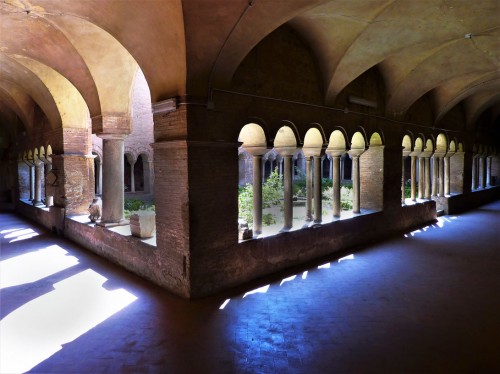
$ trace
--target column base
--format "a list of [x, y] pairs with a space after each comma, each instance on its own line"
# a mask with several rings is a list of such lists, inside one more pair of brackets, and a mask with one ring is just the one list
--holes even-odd
[[32, 205], [36, 207], [38, 207], [45, 206], [42, 201], [32, 201]]
[[292, 228], [292, 227], [284, 227], [278, 231], [281, 233], [288, 232], [290, 232]]
[[118, 222], [105, 222], [101, 221], [97, 223], [95, 223], [99, 226], [107, 228], [113, 227], [120, 226], [128, 225], [130, 223], [129, 220], [123, 219]]

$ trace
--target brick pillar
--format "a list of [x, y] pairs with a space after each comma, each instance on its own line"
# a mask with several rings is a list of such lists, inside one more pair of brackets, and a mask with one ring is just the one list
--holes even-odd
[[[307, 156], [306, 159], [306, 214], [305, 221], [313, 221], [312, 208], [312, 197], [313, 177], [312, 164], [313, 156]], [[316, 161], [314, 164], [316, 170]]]
[[[382, 210], [384, 206], [384, 168], [385, 146], [381, 145], [371, 145], [365, 152], [360, 155], [359, 167], [360, 181], [360, 207], [373, 210]], [[397, 159], [401, 159], [400, 155], [398, 155]], [[399, 182], [397, 185], [399, 191]], [[391, 149], [390, 153], [393, 154]]]
[[416, 188], [417, 190], [416, 181], [416, 171], [417, 165], [416, 167], [417, 157], [415, 156], [411, 156], [411, 199], [412, 201], [416, 201]]
[[94, 166], [92, 155], [71, 155], [61, 154], [59, 155], [52, 155], [52, 171], [58, 176], [53, 186], [55, 187], [54, 200], [54, 206], [65, 208], [65, 215], [88, 214], [88, 208], [94, 196]]
[[463, 193], [464, 187], [464, 152], [456, 152], [450, 159], [450, 193]]
[[102, 216], [99, 224], [103, 226], [114, 226], [128, 223], [124, 218], [124, 166], [123, 162], [124, 148], [124, 140], [127, 135], [117, 134], [98, 134], [103, 140], [103, 162], [102, 205]]
[[321, 166], [322, 162], [321, 160], [321, 156], [314, 156], [314, 223], [322, 223], [322, 192], [321, 194], [322, 189], [321, 182], [322, 184], [321, 177]]

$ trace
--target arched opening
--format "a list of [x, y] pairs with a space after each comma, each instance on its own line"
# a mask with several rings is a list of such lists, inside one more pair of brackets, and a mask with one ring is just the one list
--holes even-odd
[[406, 204], [406, 199], [411, 198], [411, 158], [407, 156], [409, 156], [412, 150], [412, 142], [411, 138], [408, 134], [403, 137], [402, 144], [402, 184], [401, 188], [402, 196], [402, 204]]
[[123, 156], [124, 172], [124, 191], [127, 192], [132, 192], [132, 185], [131, 181], [132, 173], [132, 166], [131, 168], [132, 162], [132, 158], [131, 154], [127, 153]]
[[101, 195], [102, 193], [102, 161], [100, 157], [96, 152], [92, 152], [92, 153], [95, 157], [94, 158], [94, 191], [95, 195]]
[[144, 155], [140, 154], [142, 155], [139, 155], [135, 164], [134, 171], [135, 192], [139, 192], [137, 191], [144, 192], [145, 190], [145, 180]]
[[[265, 133], [261, 126], [255, 123], [249, 123], [242, 128], [238, 137], [238, 141], [243, 143], [240, 148], [239, 168], [240, 182], [247, 182], [242, 186], [240, 185], [238, 197], [239, 240], [249, 239], [262, 233], [262, 215], [263, 205], [262, 186], [263, 172], [262, 164], [263, 156], [267, 151], [267, 143]], [[252, 160], [252, 164], [251, 173], [249, 170], [247, 160]], [[251, 183], [249, 174], [252, 174]], [[240, 168], [243, 167], [243, 172]]]

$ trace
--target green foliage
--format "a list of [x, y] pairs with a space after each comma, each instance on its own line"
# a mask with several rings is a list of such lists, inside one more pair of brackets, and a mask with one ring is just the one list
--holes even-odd
[[[353, 193], [352, 188], [348, 186], [341, 186], [340, 201], [340, 205], [342, 210], [351, 210], [353, 206], [352, 207]], [[333, 187], [329, 185], [323, 192], [323, 200], [331, 205], [333, 201]]]
[[274, 224], [276, 223], [276, 219], [274, 214], [268, 213], [267, 214], [263, 214], [263, 224], [267, 226], [270, 225]]
[[139, 211], [155, 211], [155, 207], [154, 202], [146, 202], [136, 199], [134, 199], [126, 198], [124, 202], [124, 218], [129, 219], [132, 214]]
[[253, 188], [251, 184], [247, 184], [244, 186], [239, 188], [238, 202], [239, 214], [239, 218], [246, 220], [250, 227], [252, 227], [253, 219], [253, 214], [252, 216], [253, 208]]
[[[283, 194], [282, 179], [277, 170], [274, 170], [266, 181], [262, 186], [263, 202], [263, 208], [270, 208], [278, 205], [283, 210], [283, 200], [282, 202]], [[252, 226], [253, 220], [253, 187], [251, 183], [239, 188], [238, 201], [239, 217], [246, 220], [250, 226]], [[263, 215], [263, 224], [268, 225], [276, 223], [275, 216], [270, 213]]]

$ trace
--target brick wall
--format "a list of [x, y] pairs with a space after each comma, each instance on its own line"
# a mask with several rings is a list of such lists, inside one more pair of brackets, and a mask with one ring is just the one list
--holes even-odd
[[384, 146], [372, 146], [361, 155], [359, 164], [360, 170], [360, 204], [361, 208], [376, 210], [382, 210], [384, 201]]

